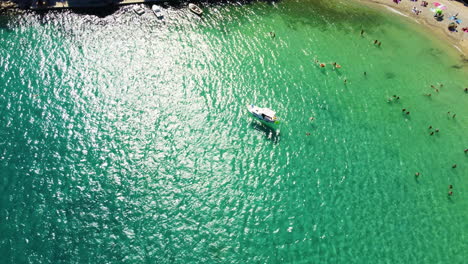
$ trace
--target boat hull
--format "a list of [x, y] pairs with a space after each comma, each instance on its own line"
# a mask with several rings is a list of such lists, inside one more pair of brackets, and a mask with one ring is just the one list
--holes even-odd
[[203, 13], [202, 9], [196, 5], [191, 3], [188, 6], [188, 7], [190, 10], [191, 11], [196, 14], [198, 15], [202, 15]]
[[261, 121], [268, 124], [274, 124], [277, 122], [276, 117], [270, 118], [272, 117], [265, 116], [262, 112], [263, 108], [259, 108], [253, 105], [248, 105], [247, 107], [249, 112], [256, 118], [260, 121]]

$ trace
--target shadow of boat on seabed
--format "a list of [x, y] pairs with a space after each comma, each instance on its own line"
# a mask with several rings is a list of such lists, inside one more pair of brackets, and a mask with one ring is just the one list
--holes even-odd
[[267, 139], [274, 143], [278, 143], [280, 140], [280, 134], [279, 130], [276, 129], [264, 124], [257, 121], [252, 121], [250, 124], [251, 127], [256, 130], [261, 132], [265, 137]]

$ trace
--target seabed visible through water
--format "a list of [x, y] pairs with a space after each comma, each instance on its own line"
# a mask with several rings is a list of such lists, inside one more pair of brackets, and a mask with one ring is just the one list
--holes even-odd
[[[0, 254], [5, 263], [269, 263], [381, 263], [463, 263], [467, 258], [467, 167], [468, 94], [462, 91], [467, 85], [467, 65], [446, 44], [423, 33], [414, 25], [391, 14], [382, 14], [347, 1], [282, 1], [274, 3], [206, 4], [201, 18], [184, 9], [164, 7], [164, 21], [159, 21], [149, 12], [137, 17], [128, 6], [106, 16], [60, 11], [0, 18], [0, 125]], [[281, 121], [277, 128], [257, 124], [244, 107], [250, 103], [275, 109]], [[453, 196], [448, 196], [448, 185], [453, 185]], [[338, 69], [331, 66], [335, 62], [343, 67]], [[326, 64], [322, 69], [315, 61]]]

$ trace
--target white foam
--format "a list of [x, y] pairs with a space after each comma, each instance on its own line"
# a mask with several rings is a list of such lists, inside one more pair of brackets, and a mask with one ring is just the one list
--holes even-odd
[[385, 5], [386, 8], [393, 12], [402, 16], [408, 17], [410, 17], [393, 8]]
[[462, 53], [464, 52], [456, 45], [453, 45], [454, 47]]

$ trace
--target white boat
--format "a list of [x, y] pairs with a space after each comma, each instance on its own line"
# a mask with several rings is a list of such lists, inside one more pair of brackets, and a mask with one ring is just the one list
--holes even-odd
[[201, 8], [196, 5], [192, 3], [189, 3], [188, 8], [194, 13], [198, 15], [202, 15], [203, 12]]
[[137, 14], [141, 16], [142, 15], [146, 12], [145, 11], [143, 7], [139, 5], [137, 5], [133, 7], [133, 11]]
[[276, 123], [277, 121], [277, 119], [276, 112], [268, 108], [262, 108], [258, 107], [253, 104], [247, 106], [249, 112], [255, 117], [262, 121], [264, 121], [268, 123]]
[[161, 10], [161, 7], [157, 5], [153, 5], [152, 8], [152, 10], [155, 15], [158, 19], [162, 19], [163, 18], [163, 14]]

